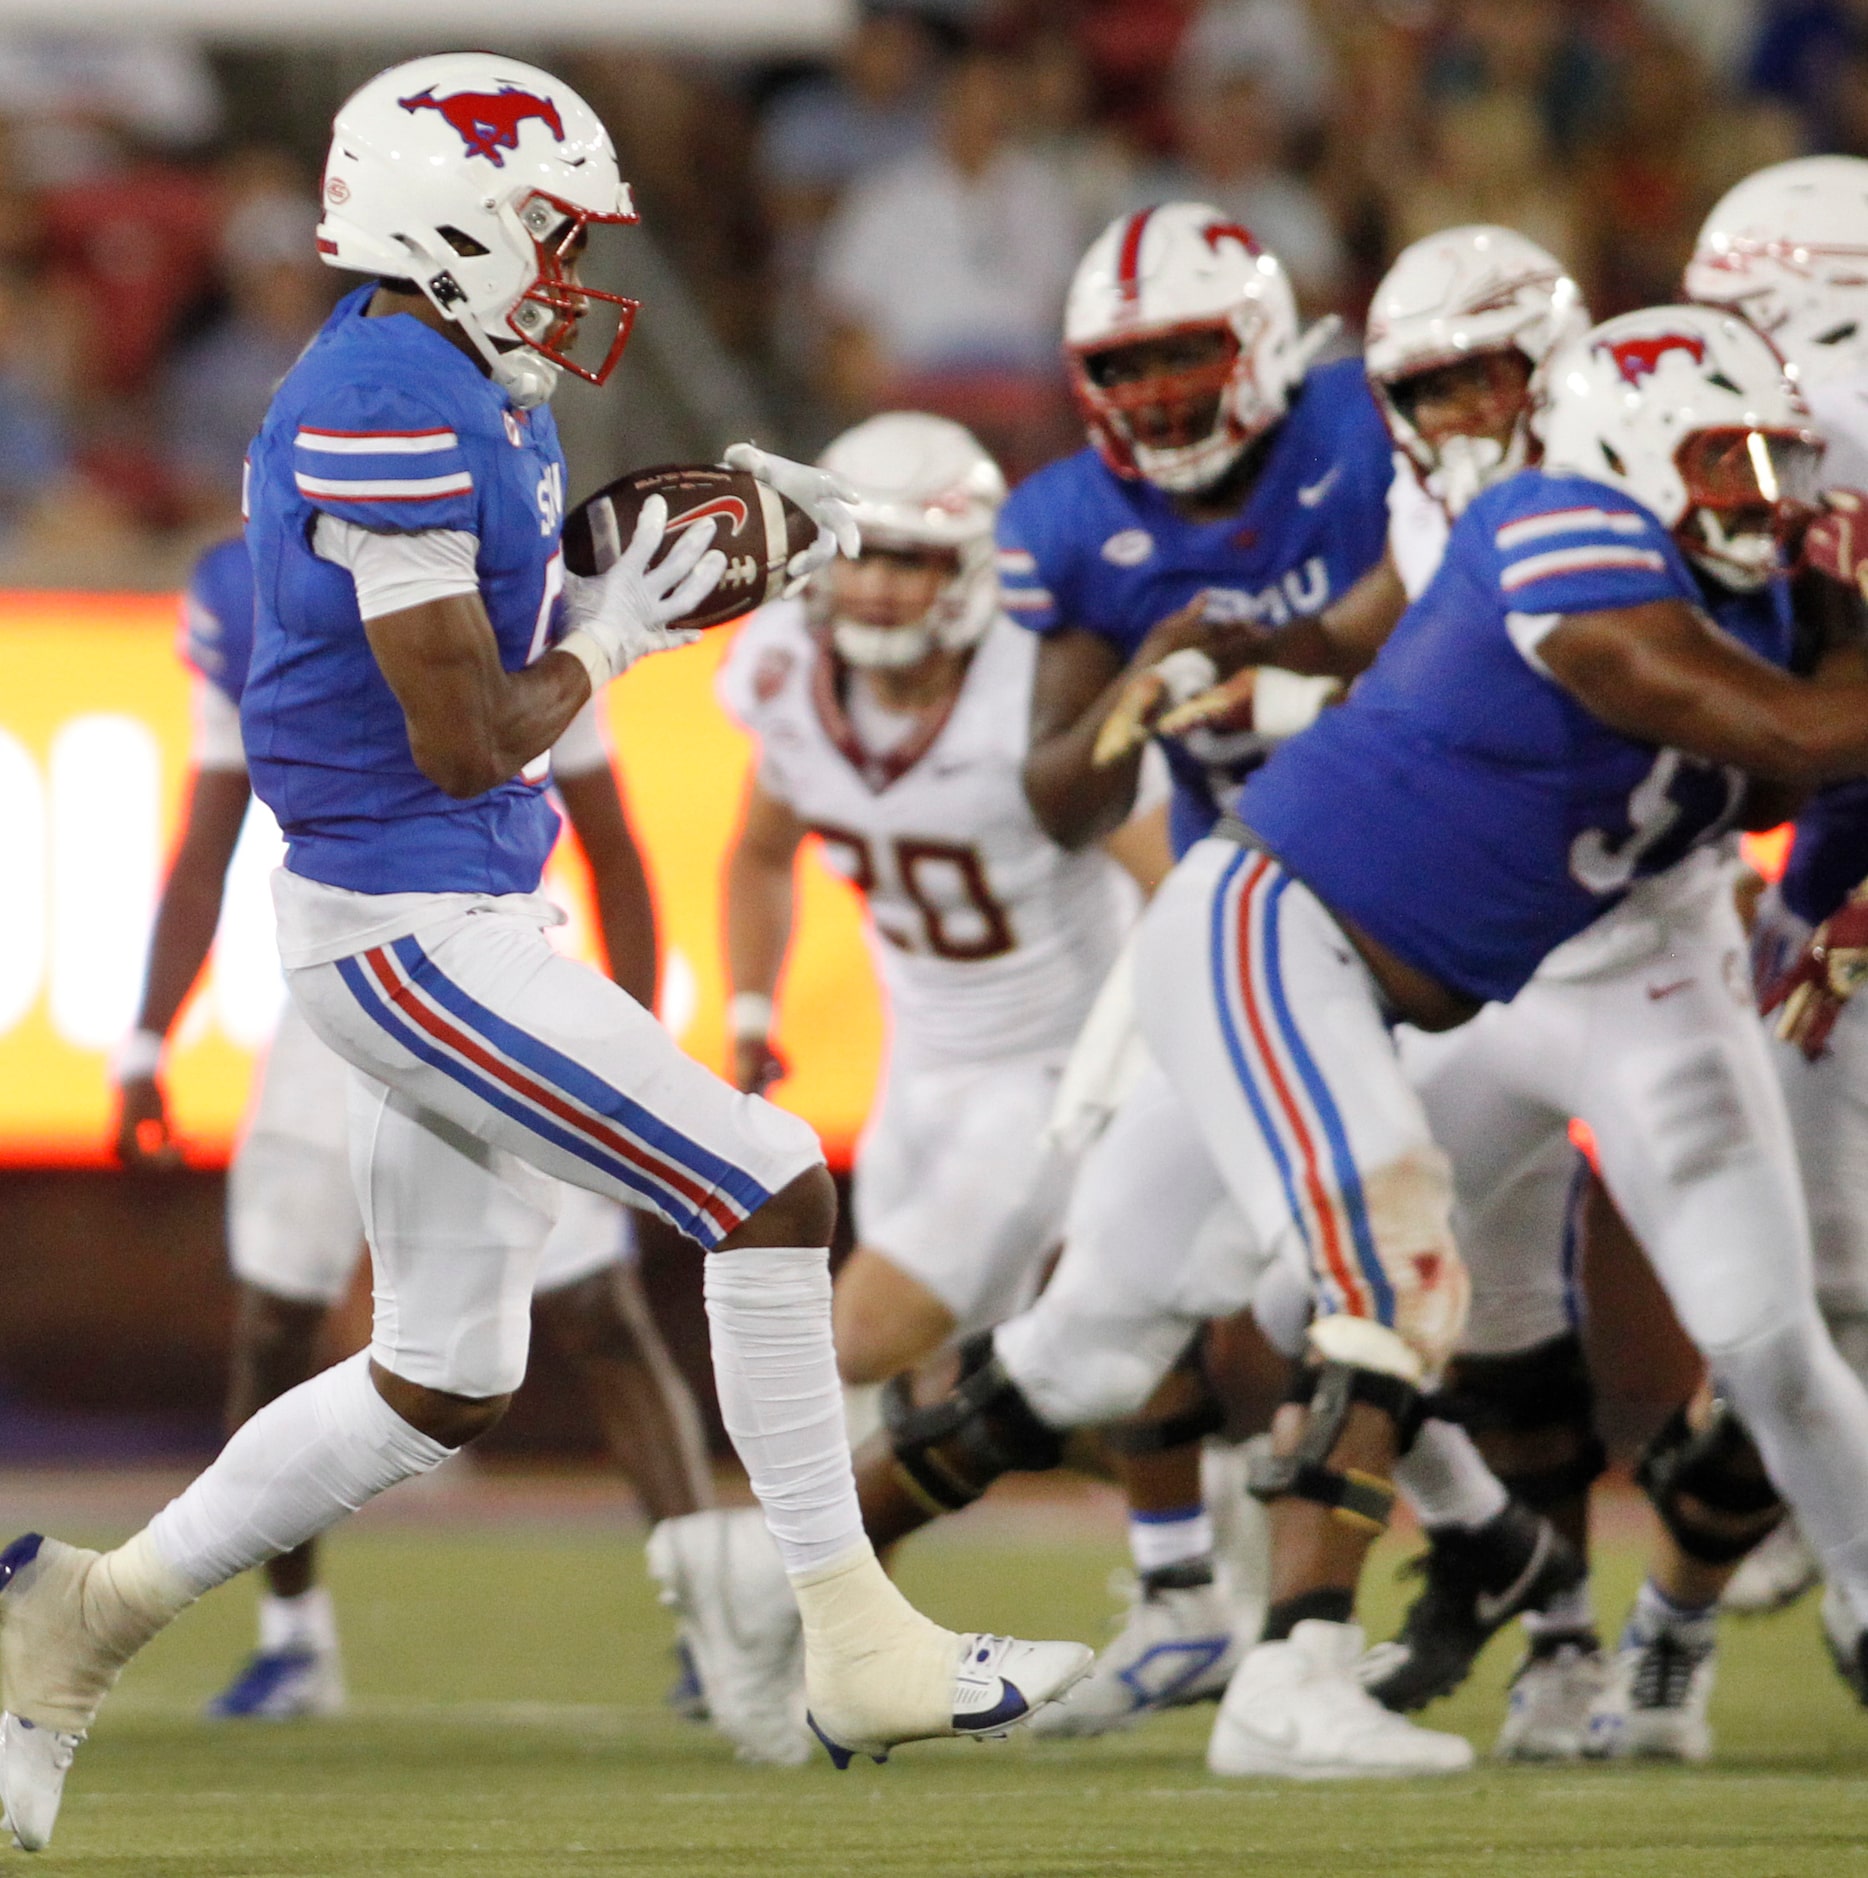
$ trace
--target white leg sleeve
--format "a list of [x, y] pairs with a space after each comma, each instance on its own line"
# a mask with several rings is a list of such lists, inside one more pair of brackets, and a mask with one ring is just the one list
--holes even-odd
[[216, 1461], [152, 1521], [147, 1531], [158, 1553], [198, 1594], [311, 1539], [388, 1487], [438, 1466], [452, 1451], [417, 1431], [392, 1410], [370, 1382], [368, 1355], [360, 1353], [264, 1406], [232, 1436]]
[[856, 1495], [831, 1331], [831, 1294], [827, 1248], [756, 1248], [711, 1252], [704, 1264], [704, 1286], [721, 1414], [790, 1574], [811, 1573], [867, 1547]]

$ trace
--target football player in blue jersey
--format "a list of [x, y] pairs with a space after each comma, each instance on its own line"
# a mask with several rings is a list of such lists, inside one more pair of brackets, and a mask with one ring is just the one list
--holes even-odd
[[[227, 1239], [236, 1292], [227, 1417], [230, 1428], [315, 1372], [317, 1334], [348, 1287], [364, 1241], [348, 1160], [343, 1063], [314, 1036], [288, 1000], [267, 1054], [228, 1174]], [[238, 713], [252, 651], [253, 579], [243, 539], [213, 546], [197, 561], [184, 602], [183, 656], [194, 671], [195, 753], [183, 829], [156, 914], [138, 1025], [117, 1056], [117, 1156], [126, 1166], [159, 1170], [178, 1165], [159, 1069], [167, 1036], [214, 943], [228, 869], [247, 820], [250, 791]], [[539, 1265], [534, 1311], [541, 1328], [572, 1365], [612, 1453], [652, 1521], [692, 1514], [712, 1500], [698, 1411], [656, 1328], [634, 1270], [628, 1211], [601, 1196], [566, 1187]], [[647, 882], [594, 704], [578, 716], [552, 749], [552, 783], [590, 867], [598, 920], [611, 974], [644, 1007], [654, 1008], [657, 971], [655, 920]], [[221, 1719], [279, 1719], [341, 1712], [345, 1695], [335, 1614], [310, 1542], [265, 1563], [257, 1652], [207, 1712]]]
[[[1868, 768], [1868, 683], [1785, 673], [1790, 620], [1770, 582], [1776, 535], [1816, 454], [1806, 411], [1771, 348], [1735, 319], [1677, 307], [1610, 322], [1555, 365], [1545, 464], [1479, 495], [1455, 526], [1441, 569], [1344, 705], [1281, 747], [1245, 785], [1235, 816], [1188, 854], [1144, 917], [1136, 965], [1136, 1002], [1156, 1069], [1126, 1100], [1109, 1133], [1188, 1167], [1177, 1212], [1119, 1222], [1133, 1240], [1126, 1277], [1079, 1303], [1069, 1347], [1045, 1336], [1045, 1303], [995, 1333], [991, 1355], [896, 1463], [925, 1480], [939, 1463], [970, 1486], [1073, 1425], [1131, 1411], [1171, 1363], [1202, 1315], [1246, 1301], [1266, 1259], [1300, 1263], [1314, 1302], [1303, 1401], [1280, 1414], [1277, 1462], [1257, 1483], [1272, 1500], [1274, 1578], [1265, 1636], [1232, 1677], [1208, 1754], [1215, 1771], [1310, 1776], [1436, 1771], [1467, 1764], [1470, 1747], [1383, 1712], [1360, 1683], [1353, 1594], [1368, 1541], [1385, 1519], [1396, 1461], [1463, 1326], [1466, 1283], [1449, 1224], [1451, 1180], [1389, 1035], [1396, 1017], [1439, 1031], [1519, 992], [1544, 956], [1624, 898], [1634, 884], [1747, 813], [1746, 776], [1794, 789]], [[1757, 1180], [1729, 1130], [1761, 1068], [1735, 1056], [1705, 1065], [1729, 1092], [1676, 1142], [1675, 1175], [1703, 1174], [1702, 1209], [1743, 1208], [1761, 1255], [1741, 1292], [1675, 1287], [1786, 1498], [1806, 1516], [1844, 1610], [1838, 1648], [1857, 1666], [1868, 1602], [1868, 1401], [1821, 1329], [1798, 1256], [1797, 1203]], [[1181, 1229], [1209, 1197], [1232, 1196], [1252, 1244], [1226, 1251]], [[1743, 602], [1713, 626], [1694, 566], [1710, 564]]]
[[[416, 59], [370, 80], [338, 113], [323, 182], [322, 256], [373, 278], [344, 299], [281, 385], [250, 455], [248, 542], [254, 566], [257, 628], [241, 723], [250, 772], [289, 844], [274, 891], [289, 991], [313, 1030], [351, 1064], [351, 1156], [377, 1283], [372, 1349], [274, 1400], [245, 1423], [209, 1469], [125, 1546], [103, 1555], [29, 1535], [0, 1552], [0, 1801], [17, 1842], [48, 1842], [71, 1758], [124, 1661], [205, 1590], [311, 1538], [396, 1481], [427, 1471], [497, 1420], [524, 1372], [532, 1288], [558, 1179], [658, 1212], [707, 1249], [705, 1289], [722, 1410], [786, 1566], [805, 1634], [807, 1690], [818, 1733], [838, 1760], [918, 1737], [1003, 1733], [1088, 1667], [1082, 1646], [956, 1635], [922, 1618], [886, 1578], [861, 1528], [832, 1345], [828, 1251], [835, 1191], [809, 1126], [702, 1070], [620, 986], [554, 951], [543, 931], [560, 916], [535, 893], [558, 822], [544, 791], [545, 753], [593, 693], [639, 657], [680, 641], [678, 623], [720, 580], [725, 560], [699, 525], [659, 558], [667, 510], [651, 501], [614, 567], [566, 588], [559, 548], [565, 466], [545, 400], [564, 369], [601, 384], [619, 357], [632, 306], [579, 284], [578, 260], [592, 235], [635, 219], [608, 135], [585, 103], [550, 74], [488, 54]], [[801, 578], [856, 541], [847, 506], [823, 473], [737, 445], [728, 457], [816, 514], [821, 532], [790, 570]], [[710, 1609], [687, 1610], [704, 1679]], [[684, 1562], [663, 1556], [658, 1574], [683, 1594]], [[751, 1746], [775, 1748], [760, 1716]]]

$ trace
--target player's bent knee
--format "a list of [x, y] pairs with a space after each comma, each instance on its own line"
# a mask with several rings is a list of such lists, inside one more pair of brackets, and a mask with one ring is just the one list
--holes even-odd
[[1769, 1479], [1755, 1445], [1730, 1405], [1716, 1396], [1702, 1425], [1695, 1427], [1687, 1404], [1676, 1409], [1649, 1443], [1637, 1463], [1636, 1478], [1671, 1537], [1687, 1556], [1710, 1567], [1733, 1565], [1780, 1524], [1786, 1510]]
[[807, 1247], [828, 1245], [835, 1227], [837, 1208], [835, 1181], [821, 1161], [796, 1177], [721, 1241], [718, 1250], [738, 1250], [762, 1246], [783, 1247]]
[[1470, 1307], [1470, 1282], [1451, 1233], [1452, 1185], [1449, 1165], [1440, 1150], [1424, 1146], [1364, 1175], [1362, 1185], [1371, 1235], [1394, 1298], [1394, 1330], [1416, 1354], [1425, 1374], [1438, 1375], [1457, 1349]]
[[502, 1419], [512, 1399], [510, 1392], [475, 1398], [457, 1395], [411, 1382], [385, 1369], [380, 1362], [371, 1362], [371, 1380], [381, 1398], [404, 1421], [420, 1433], [448, 1448], [460, 1448], [490, 1431]]
[[1060, 1464], [1063, 1443], [1059, 1433], [1039, 1417], [993, 1353], [990, 1335], [980, 1335], [960, 1345], [960, 1377], [945, 1398], [923, 1407], [914, 1402], [908, 1377], [897, 1377], [884, 1387], [883, 1411], [897, 1476], [912, 1498], [934, 1513], [954, 1512], [978, 1499], [997, 1478], [1010, 1471], [1043, 1471]]

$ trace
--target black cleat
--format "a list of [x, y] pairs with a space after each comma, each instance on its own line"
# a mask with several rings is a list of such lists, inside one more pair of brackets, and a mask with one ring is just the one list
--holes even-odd
[[1403, 1568], [1424, 1578], [1426, 1584], [1409, 1609], [1397, 1638], [1370, 1650], [1359, 1673], [1365, 1687], [1388, 1709], [1408, 1714], [1459, 1688], [1486, 1642], [1507, 1623], [1527, 1610], [1540, 1610], [1583, 1583], [1588, 1568], [1574, 1547], [1545, 1519], [1514, 1501], [1477, 1529], [1450, 1528], [1429, 1529], [1429, 1549]]

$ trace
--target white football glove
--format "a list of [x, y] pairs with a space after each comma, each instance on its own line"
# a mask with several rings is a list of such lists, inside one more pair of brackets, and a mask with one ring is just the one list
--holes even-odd
[[627, 549], [604, 574], [586, 577], [565, 574], [566, 609], [571, 628], [556, 645], [585, 664], [593, 692], [648, 654], [686, 644], [700, 637], [697, 630], [671, 627], [710, 595], [726, 571], [726, 555], [710, 547], [717, 526], [713, 518], [687, 527], [679, 540], [658, 562], [653, 559], [666, 533], [667, 503], [659, 494], [645, 501]]
[[812, 517], [819, 529], [813, 544], [792, 557], [787, 565], [786, 596], [794, 594], [811, 575], [830, 562], [839, 551], [853, 559], [861, 552], [861, 535], [852, 509], [858, 495], [846, 482], [824, 470], [763, 451], [748, 441], [731, 445], [724, 454], [724, 465], [750, 474]]

